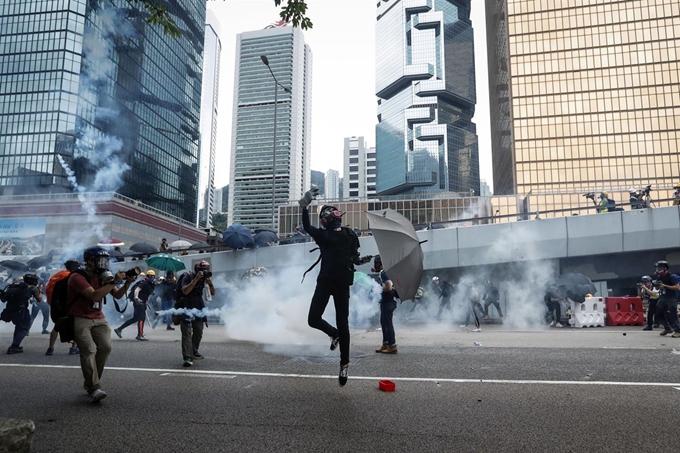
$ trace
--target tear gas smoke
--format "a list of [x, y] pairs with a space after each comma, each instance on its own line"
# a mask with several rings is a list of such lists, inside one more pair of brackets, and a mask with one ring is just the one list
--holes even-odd
[[185, 315], [191, 319], [215, 316], [221, 316], [222, 311], [218, 309], [185, 309], [187, 308], [176, 309], [172, 309], [157, 311], [156, 314], [158, 316], [163, 316], [167, 314], [174, 315]]

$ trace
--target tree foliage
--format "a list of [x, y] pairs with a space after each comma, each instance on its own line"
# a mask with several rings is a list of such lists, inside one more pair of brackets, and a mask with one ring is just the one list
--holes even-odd
[[227, 213], [214, 213], [212, 219], [212, 227], [219, 231], [222, 232], [228, 228], [228, 217]]
[[131, 5], [136, 6], [140, 6], [146, 10], [149, 14], [146, 20], [146, 23], [152, 25], [159, 25], [163, 27], [165, 33], [175, 37], [180, 37], [181, 33], [174, 20], [165, 7], [156, 0], [125, 0]]
[[[287, 3], [281, 7], [280, 17], [284, 20], [292, 22], [293, 26], [302, 28], [304, 30], [311, 29], [313, 25], [311, 21], [307, 16], [307, 5], [305, 0], [287, 0]], [[284, 0], [274, 0], [276, 6], [281, 6]]]

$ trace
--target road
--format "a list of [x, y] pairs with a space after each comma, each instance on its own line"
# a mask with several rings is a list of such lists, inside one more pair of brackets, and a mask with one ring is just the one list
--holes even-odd
[[[112, 352], [102, 383], [109, 396], [98, 405], [91, 404], [83, 391], [77, 356], [68, 356], [66, 345], [58, 345], [55, 356], [44, 356], [47, 337], [33, 333], [25, 341], [23, 355], [0, 355], [0, 417], [27, 418], [36, 422], [35, 452], [220, 451], [275, 452], [406, 452], [423, 451], [462, 452], [584, 452], [659, 451], [658, 439], [650, 439], [648, 421], [673, 415], [680, 396], [679, 356], [680, 341], [635, 327], [517, 331], [487, 325], [480, 334], [453, 329], [429, 330], [416, 326], [397, 326], [398, 355], [382, 355], [373, 353], [381, 338], [379, 331], [353, 331], [350, 379], [345, 388], [337, 385], [338, 355], [330, 352], [322, 334], [315, 345], [265, 345], [226, 339], [222, 326], [209, 327], [201, 351], [207, 358], [189, 370], [181, 367], [179, 332], [149, 331], [150, 342], [114, 338]], [[378, 379], [394, 380], [396, 392], [380, 392]], [[5, 329], [0, 335], [3, 349], [12, 339]]]

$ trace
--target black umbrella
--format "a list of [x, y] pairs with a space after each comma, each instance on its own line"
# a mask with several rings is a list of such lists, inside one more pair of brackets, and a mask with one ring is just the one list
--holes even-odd
[[157, 253], [158, 249], [154, 246], [146, 243], [136, 243], [131, 246], [130, 245], [130, 250], [136, 252], [144, 254], [148, 254]]
[[29, 270], [29, 267], [25, 264], [18, 261], [12, 260], [3, 260], [5, 261], [0, 261], [0, 266], [1, 266], [7, 269], [25, 272]]
[[108, 251], [109, 254], [112, 260], [114, 260], [117, 262], [123, 262], [124, 260], [124, 255], [121, 251], [116, 249], [113, 249]]
[[554, 287], [551, 291], [560, 298], [568, 298], [576, 302], [580, 303], [584, 302], [587, 294], [594, 294], [598, 291], [590, 279], [584, 275], [579, 273], [567, 273], [559, 276], [554, 283]]
[[35, 257], [28, 261], [26, 264], [30, 270], [35, 270], [39, 268], [47, 265], [52, 262], [52, 255], [43, 255], [41, 256]]
[[239, 249], [252, 246], [254, 242], [250, 230], [246, 227], [240, 224], [233, 224], [226, 229], [223, 233], [223, 241], [226, 246], [235, 249]]
[[253, 238], [255, 245], [259, 247], [264, 247], [276, 242], [279, 240], [278, 236], [275, 230], [271, 229], [256, 229]]

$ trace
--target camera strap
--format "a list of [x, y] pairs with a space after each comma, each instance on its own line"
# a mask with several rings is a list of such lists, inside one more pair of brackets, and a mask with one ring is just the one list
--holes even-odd
[[113, 299], [115, 307], [117, 312], [122, 313], [124, 313], [128, 307], [129, 299], [126, 294], [126, 301], [125, 305], [123, 309], [121, 309], [119, 304], [115, 297]]

